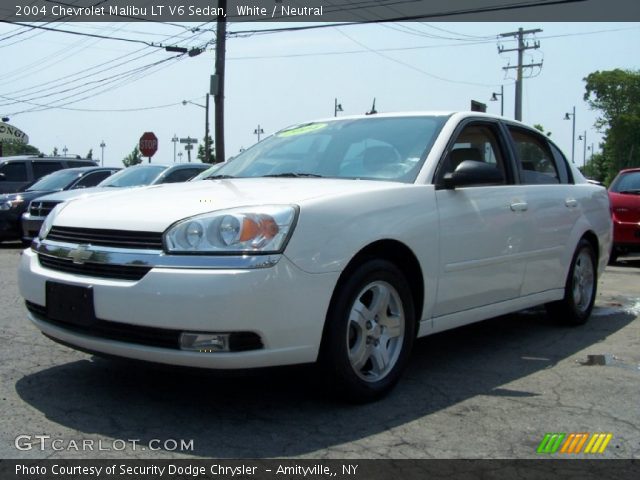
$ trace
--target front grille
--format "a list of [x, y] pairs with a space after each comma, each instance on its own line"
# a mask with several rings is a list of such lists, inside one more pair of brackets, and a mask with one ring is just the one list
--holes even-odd
[[53, 226], [47, 236], [47, 240], [54, 240], [63, 242], [122, 248], [154, 249], [157, 250], [162, 250], [162, 233], [156, 232], [131, 231], [123, 230], [92, 229], [84, 228]]
[[151, 269], [151, 267], [134, 265], [120, 265], [93, 263], [88, 262], [80, 264], [74, 262], [70, 259], [65, 259], [39, 254], [38, 257], [40, 263], [43, 267], [58, 271], [94, 277], [127, 280], [141, 280]]
[[29, 211], [30, 215], [36, 217], [46, 217], [53, 209], [59, 202], [55, 201], [32, 201], [30, 204]]
[[[32, 313], [38, 316], [38, 320], [75, 332], [91, 336], [129, 343], [179, 350], [179, 339], [182, 331], [171, 329], [133, 325], [103, 320], [98, 319], [89, 326], [82, 326], [52, 319], [47, 316], [46, 307], [27, 301], [25, 306]], [[263, 348], [263, 344], [259, 335], [253, 332], [235, 332], [230, 334], [229, 343], [229, 351], [244, 351], [255, 350]]]

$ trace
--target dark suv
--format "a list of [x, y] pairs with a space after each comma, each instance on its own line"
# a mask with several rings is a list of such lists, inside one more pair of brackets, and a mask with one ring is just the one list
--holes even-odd
[[89, 167], [98, 165], [92, 160], [79, 158], [44, 156], [13, 156], [11, 157], [0, 157], [0, 193], [9, 193], [18, 192], [47, 174], [63, 169], [77, 167]]

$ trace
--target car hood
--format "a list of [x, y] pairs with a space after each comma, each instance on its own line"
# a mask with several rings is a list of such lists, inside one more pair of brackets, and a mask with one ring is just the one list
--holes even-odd
[[390, 182], [335, 179], [317, 179], [243, 178], [241, 179], [208, 180], [121, 190], [71, 201], [57, 217], [54, 224], [60, 226], [143, 231], [163, 231], [174, 222], [198, 214], [236, 207], [271, 204], [294, 204], [301, 205], [305, 202], [327, 196], [335, 197], [342, 195], [348, 196], [362, 192], [380, 191], [402, 187], [407, 185]]
[[51, 201], [62, 202], [73, 199], [80, 198], [99, 193], [110, 192], [115, 189], [111, 187], [90, 187], [92, 188], [76, 189], [56, 192], [45, 196], [41, 195], [39, 200], [46, 201]]

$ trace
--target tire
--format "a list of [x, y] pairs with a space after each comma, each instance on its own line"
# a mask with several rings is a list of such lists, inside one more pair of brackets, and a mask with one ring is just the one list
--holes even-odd
[[597, 292], [596, 257], [592, 245], [583, 238], [579, 243], [574, 254], [568, 276], [566, 281], [564, 298], [560, 301], [551, 303], [546, 305], [548, 313], [560, 324], [575, 326], [586, 323], [592, 311]]
[[373, 401], [387, 394], [397, 383], [407, 363], [416, 335], [416, 322], [412, 295], [404, 275], [392, 262], [373, 259], [365, 262], [351, 271], [345, 279], [338, 284], [327, 317], [319, 359], [320, 368], [331, 391], [344, 399], [358, 403]]
[[615, 247], [613, 247], [609, 257], [608, 265], [614, 265], [618, 262], [617, 261], [619, 255], [619, 252], [617, 248]]

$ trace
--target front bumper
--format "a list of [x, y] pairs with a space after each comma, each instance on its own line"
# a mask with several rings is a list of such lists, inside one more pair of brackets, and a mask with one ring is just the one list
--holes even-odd
[[46, 314], [29, 311], [29, 318], [44, 333], [67, 344], [83, 349], [118, 356], [168, 364], [219, 369], [240, 369], [314, 362], [317, 358], [327, 309], [340, 273], [310, 274], [302, 271], [283, 255], [273, 267], [242, 269], [210, 269], [154, 267], [139, 280], [124, 280], [97, 278], [49, 269], [42, 266], [35, 251], [27, 248], [22, 255], [18, 275], [20, 292], [26, 301], [46, 309], [46, 281], [93, 288], [95, 315], [98, 319], [118, 325], [196, 332], [252, 332], [260, 336], [263, 349], [238, 352], [197, 352], [119, 341], [76, 330], [46, 320]]

